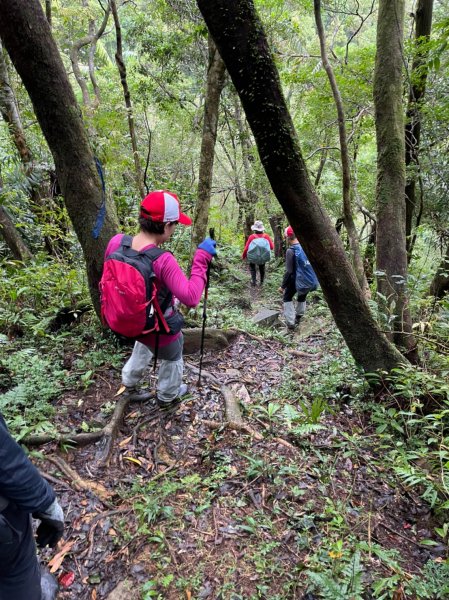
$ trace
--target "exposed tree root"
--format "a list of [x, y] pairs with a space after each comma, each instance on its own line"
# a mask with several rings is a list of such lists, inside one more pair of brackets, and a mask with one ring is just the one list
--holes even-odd
[[96, 466], [101, 467], [108, 466], [114, 442], [119, 428], [122, 422], [125, 411], [129, 403], [129, 397], [122, 395], [117, 402], [111, 419], [107, 425], [102, 430], [103, 434], [100, 441], [99, 448], [96, 455]]
[[264, 439], [262, 435], [251, 427], [243, 423], [234, 422], [230, 421], [222, 422], [211, 420], [200, 420], [200, 422], [209, 427], [213, 429], [225, 428], [229, 428], [233, 430], [243, 432], [248, 434], [252, 437], [257, 441], [261, 441]]
[[111, 419], [103, 429], [93, 432], [76, 434], [54, 435], [49, 434], [38, 436], [28, 436], [22, 440], [25, 445], [30, 446], [37, 446], [52, 442], [67, 445], [84, 446], [96, 442], [100, 442], [96, 458], [96, 467], [103, 467], [108, 464], [117, 432], [122, 422], [124, 413], [129, 403], [129, 398], [121, 395], [118, 399]]
[[52, 455], [47, 455], [46, 459], [54, 464], [70, 481], [71, 486], [78, 491], [88, 490], [102, 500], [107, 500], [110, 496], [110, 492], [101, 484], [81, 478], [75, 470], [64, 461], [60, 456]]
[[[205, 330], [204, 343], [204, 349], [209, 350], [220, 350], [228, 346], [230, 343], [240, 332], [236, 330], [229, 330], [206, 328]], [[184, 343], [184, 355], [191, 354], [200, 351], [201, 346], [202, 328], [183, 329]]]

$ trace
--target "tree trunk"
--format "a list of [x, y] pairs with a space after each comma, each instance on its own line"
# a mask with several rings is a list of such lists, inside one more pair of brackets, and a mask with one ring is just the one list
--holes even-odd
[[50, 27], [51, 29], [52, 23], [52, 7], [51, 0], [45, 0], [45, 9], [46, 17]]
[[342, 171], [343, 219], [348, 235], [351, 259], [358, 282], [364, 294], [368, 294], [368, 285], [364, 271], [359, 242], [358, 233], [354, 221], [351, 203], [351, 177], [344, 108], [341, 96], [333, 70], [327, 55], [325, 36], [321, 15], [321, 0], [314, 0], [315, 21], [319, 38], [322, 61], [330, 83], [337, 111]]
[[437, 298], [443, 297], [445, 293], [449, 291], [449, 245], [446, 250], [446, 253], [431, 283], [429, 293]]
[[263, 28], [251, 0], [196, 0], [223, 59], [239, 95], [257, 144], [260, 157], [274, 192], [295, 232], [300, 238], [306, 252], [319, 278], [326, 300], [356, 362], [368, 371], [384, 370], [388, 371], [404, 362], [404, 358], [380, 331], [371, 314], [341, 243], [311, 184], [305, 162], [301, 153], [295, 130], [283, 96], [278, 73], [271, 55]]
[[251, 226], [255, 220], [255, 207], [257, 200], [253, 187], [251, 179], [251, 154], [252, 144], [250, 139], [250, 135], [248, 127], [241, 113], [241, 102], [237, 97], [235, 100], [235, 116], [239, 134], [239, 139], [241, 148], [244, 177], [244, 190], [240, 189], [240, 201], [244, 209], [244, 234], [246, 238], [253, 233]]
[[282, 226], [283, 214], [279, 215], [274, 215], [269, 217], [270, 226], [271, 226], [273, 233], [274, 252], [275, 258], [281, 258], [284, 254], [283, 237]]
[[0, 40], [0, 111], [4, 120], [7, 124], [13, 142], [17, 149], [22, 163], [29, 166], [32, 158], [31, 152], [25, 140], [25, 137], [15, 97], [11, 86], [6, 62], [2, 45]]
[[433, 0], [418, 0], [415, 19], [415, 39], [414, 58], [410, 75], [410, 85], [405, 128], [405, 156], [406, 166], [409, 170], [405, 189], [406, 207], [406, 237], [408, 260], [410, 260], [413, 249], [413, 239], [412, 232], [414, 225], [413, 221], [416, 210], [416, 184], [419, 167], [419, 153], [421, 126], [420, 109], [425, 92], [428, 69], [427, 60], [429, 51], [426, 47], [431, 31], [433, 7]]
[[[24, 169], [25, 175], [28, 179], [30, 184], [30, 208], [36, 218], [38, 224], [44, 229], [52, 220], [53, 214], [43, 197], [42, 188], [42, 181], [36, 182], [36, 178], [32, 178], [34, 167], [32, 154], [28, 145], [18, 109], [17, 102], [11, 85], [3, 48], [0, 41], [0, 110], [4, 119], [8, 126], [8, 131], [17, 150]], [[58, 249], [63, 251], [66, 242], [62, 234], [57, 240], [51, 238], [49, 235], [44, 235], [45, 247], [49, 254], [56, 255]]]
[[380, 274], [377, 279], [378, 290], [384, 299], [381, 303], [382, 310], [392, 322], [392, 338], [395, 344], [408, 353], [413, 352], [415, 345], [412, 334], [407, 294], [407, 258], [405, 232], [405, 163], [404, 126], [402, 102], [402, 91], [404, 0], [380, 0], [379, 7], [377, 35], [377, 49], [373, 87], [377, 144], [377, 185], [376, 189], [377, 211], [377, 270]]
[[70, 50], [70, 57], [74, 75], [82, 92], [83, 102], [87, 109], [89, 116], [92, 116], [92, 103], [85, 78], [82, 74], [79, 64], [79, 51], [85, 46], [90, 45], [89, 58], [89, 74], [94, 90], [96, 100], [95, 107], [99, 105], [99, 92], [95, 77], [93, 70], [93, 57], [95, 52], [96, 44], [104, 32], [109, 18], [111, 8], [109, 4], [105, 11], [104, 17], [99, 29], [95, 32], [95, 22], [90, 19], [89, 26], [89, 34], [78, 40], [73, 44]]
[[114, 20], [116, 35], [116, 52], [115, 57], [123, 90], [128, 122], [128, 126], [130, 134], [135, 170], [136, 185], [142, 200], [146, 194], [138, 149], [137, 137], [136, 135], [133, 110], [130, 93], [127, 81], [127, 73], [125, 64], [123, 58], [121, 28], [117, 8], [115, 0], [109, 0]]
[[33, 255], [23, 240], [16, 228], [12, 220], [2, 205], [0, 205], [0, 235], [4, 240], [15, 259], [24, 262], [31, 260]]
[[209, 60], [204, 111], [204, 117], [200, 161], [198, 189], [198, 197], [195, 210], [193, 231], [192, 236], [193, 246], [195, 247], [206, 237], [209, 212], [216, 142], [219, 110], [220, 97], [225, 83], [225, 66], [210, 34], [208, 38], [209, 54]]
[[37, 118], [53, 155], [59, 183], [63, 192], [67, 210], [82, 248], [86, 262], [89, 287], [95, 309], [99, 312], [99, 300], [98, 283], [102, 273], [104, 251], [109, 240], [119, 229], [114, 207], [103, 194], [94, 157], [89, 144], [76, 100], [45, 16], [38, 0], [3, 0], [0, 4], [0, 36], [31, 98]]

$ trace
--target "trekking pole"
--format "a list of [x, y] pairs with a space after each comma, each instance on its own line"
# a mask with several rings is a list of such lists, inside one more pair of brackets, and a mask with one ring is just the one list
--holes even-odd
[[[205, 329], [207, 317], [207, 305], [208, 293], [210, 278], [210, 271], [212, 260], [208, 264], [206, 276], [206, 284], [205, 288], [203, 308], [202, 321], [202, 330], [201, 337], [200, 354], [199, 373], [197, 385], [199, 388], [201, 385], [201, 377], [204, 348]], [[209, 235], [211, 239], [215, 239], [214, 229], [212, 227], [209, 231]]]

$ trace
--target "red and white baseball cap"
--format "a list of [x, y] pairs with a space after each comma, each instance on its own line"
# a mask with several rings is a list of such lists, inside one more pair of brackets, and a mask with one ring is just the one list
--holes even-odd
[[184, 225], [191, 225], [192, 221], [187, 215], [181, 212], [179, 200], [175, 194], [166, 190], [157, 190], [149, 193], [143, 200], [140, 207], [140, 217], [152, 220], [158, 222], [173, 222], [177, 221]]
[[294, 232], [291, 226], [289, 226], [285, 229], [284, 233], [285, 237], [291, 237], [295, 236]]

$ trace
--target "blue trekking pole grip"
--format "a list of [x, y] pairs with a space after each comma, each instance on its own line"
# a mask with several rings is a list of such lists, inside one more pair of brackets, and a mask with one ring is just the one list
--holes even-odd
[[[206, 281], [203, 306], [202, 323], [201, 345], [200, 348], [200, 356], [199, 373], [197, 386], [201, 386], [201, 377], [204, 347], [205, 330], [207, 317], [207, 304], [208, 294], [210, 279], [210, 272], [212, 260], [208, 263], [206, 275]], [[215, 238], [214, 228], [209, 228], [209, 236], [213, 241]]]

